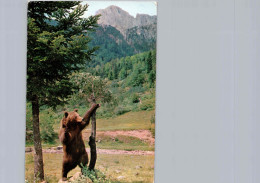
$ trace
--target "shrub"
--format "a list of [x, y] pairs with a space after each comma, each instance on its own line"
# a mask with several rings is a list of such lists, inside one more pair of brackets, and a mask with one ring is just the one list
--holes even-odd
[[155, 138], [155, 128], [153, 127], [151, 127], [150, 130], [152, 134], [153, 138]]
[[100, 171], [96, 169], [95, 170], [91, 170], [91, 171], [86, 167], [83, 166], [82, 171], [83, 177], [80, 177], [82, 178], [74, 182], [80, 183], [84, 183], [83, 182], [85, 183], [87, 181], [84, 181], [84, 177], [90, 178], [93, 183], [111, 183], [111, 181], [106, 178], [105, 174], [104, 174]]
[[114, 114], [114, 112], [115, 104], [111, 103], [103, 103], [101, 109], [100, 107], [98, 111], [97, 109], [97, 118], [109, 118], [113, 116]]
[[119, 87], [119, 85], [116, 81], [112, 81], [111, 85], [109, 86], [115, 88]]
[[137, 87], [138, 86], [142, 86], [142, 85], [145, 81], [145, 76], [140, 69], [136, 68], [138, 69], [135, 69], [127, 79], [126, 85], [127, 84], [129, 86]]
[[129, 94], [136, 93], [142, 93], [146, 90], [141, 86], [137, 86], [135, 87], [131, 87], [128, 92]]
[[151, 124], [155, 124], [155, 114], [152, 115], [150, 120]]
[[149, 74], [148, 78], [149, 86], [150, 88], [154, 88], [155, 87], [155, 83], [156, 75], [155, 71], [151, 71]]
[[138, 103], [139, 101], [139, 95], [135, 94], [133, 94], [131, 98], [132, 103]]
[[[42, 141], [49, 143], [53, 143], [57, 137], [57, 134], [54, 132], [53, 125], [57, 119], [58, 116], [55, 114], [51, 108], [46, 108], [44, 105], [41, 109], [40, 114], [40, 129], [41, 137]], [[33, 143], [33, 123], [31, 107], [31, 103], [27, 103], [26, 106], [26, 143]]]
[[130, 111], [130, 110], [122, 106], [119, 106], [115, 108], [114, 113], [117, 115], [121, 115], [125, 113]]
[[47, 109], [49, 110], [45, 110], [40, 113], [40, 122], [41, 138], [44, 142], [51, 143], [53, 143], [57, 137], [57, 135], [54, 131], [53, 124], [54, 124], [56, 119], [54, 115], [55, 113], [53, 112], [51, 108]]
[[26, 143], [33, 143], [33, 123], [31, 107], [31, 103], [27, 103], [26, 106]]
[[153, 137], [155, 137], [155, 115], [154, 113], [151, 117], [150, 121], [151, 123], [150, 131], [151, 131]]
[[53, 143], [56, 138], [57, 138], [57, 134], [55, 133], [53, 128], [53, 124], [48, 121], [44, 121], [46, 122], [41, 123], [41, 138], [44, 142]]
[[154, 99], [149, 99], [151, 100], [147, 100], [143, 101], [141, 105], [140, 104], [140, 109], [143, 110], [150, 110], [154, 109], [155, 103]]

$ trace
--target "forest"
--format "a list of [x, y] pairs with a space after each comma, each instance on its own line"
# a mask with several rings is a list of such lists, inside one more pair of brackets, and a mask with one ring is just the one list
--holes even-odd
[[[75, 80], [79, 81], [91, 79], [97, 83], [97, 87], [103, 86], [106, 90], [106, 96], [101, 100], [104, 102], [102, 108], [97, 113], [97, 118], [112, 118], [130, 111], [155, 110], [155, 96], [156, 66], [156, 52], [154, 50], [135, 55], [114, 59], [104, 64], [86, 68], [77, 73], [73, 73], [71, 79], [72, 83], [76, 83]], [[54, 131], [53, 125], [58, 124], [62, 116], [62, 112], [65, 109], [69, 111], [77, 107], [80, 111], [84, 111], [89, 104], [87, 97], [84, 93], [87, 93], [87, 88], [85, 92], [81, 86], [83, 82], [79, 82], [77, 87], [81, 87], [81, 90], [75, 90], [71, 96], [67, 100], [67, 104], [57, 106], [55, 109], [50, 108], [47, 106], [41, 106], [42, 116], [41, 130], [42, 140], [47, 143], [55, 143], [57, 136]], [[31, 102], [27, 102], [26, 129], [26, 143], [30, 144], [33, 142], [32, 135], [33, 126], [32, 121]]]

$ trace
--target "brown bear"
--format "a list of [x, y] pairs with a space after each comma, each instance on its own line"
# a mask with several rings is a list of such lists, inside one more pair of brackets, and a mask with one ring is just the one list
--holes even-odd
[[61, 121], [61, 125], [59, 134], [59, 138], [63, 145], [63, 151], [64, 153], [63, 158], [62, 179], [62, 180], [66, 180], [68, 172], [73, 169], [78, 165], [82, 168], [82, 166], [80, 165], [86, 166], [88, 163], [88, 156], [86, 151], [84, 142], [82, 136], [82, 130], [89, 124], [90, 118], [91, 117], [93, 113], [101, 105], [97, 104], [92, 104], [91, 108], [87, 111], [83, 118], [79, 116], [78, 111], [77, 109], [71, 112], [65, 112], [64, 115], [63, 119]]

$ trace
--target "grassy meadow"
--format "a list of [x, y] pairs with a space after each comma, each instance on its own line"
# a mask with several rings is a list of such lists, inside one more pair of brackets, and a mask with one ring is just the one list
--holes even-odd
[[145, 142], [136, 137], [122, 135], [118, 135], [114, 138], [110, 136], [106, 135], [101, 135], [97, 136], [97, 148], [104, 149], [109, 149], [124, 150], [131, 151], [135, 150], [152, 151], [154, 150], [154, 146], [149, 144], [148, 142]]
[[[102, 171], [111, 182], [118, 183], [123, 182], [121, 183], [134, 182], [145, 182], [143, 183], [153, 182], [154, 170], [154, 155], [118, 155], [102, 154], [98, 154], [98, 157], [96, 167], [98, 170]], [[44, 161], [46, 181], [50, 183], [57, 183], [61, 176], [61, 172], [62, 164], [61, 166], [62, 158], [62, 154], [48, 153], [43, 154]], [[25, 173], [26, 180], [30, 183], [33, 178], [33, 153], [27, 153], [25, 159], [26, 164]], [[68, 177], [72, 177], [75, 173], [80, 171], [80, 167], [78, 167], [68, 173]]]
[[[151, 119], [154, 114], [154, 111], [140, 111], [136, 112], [129, 112], [114, 118], [105, 118], [97, 119], [97, 131], [110, 131], [125, 130], [123, 131], [132, 130], [149, 130], [153, 133], [155, 129], [154, 123], [151, 123]], [[99, 135], [97, 132], [97, 147], [101, 148], [114, 149], [129, 150], [129, 148], [133, 148], [133, 150], [150, 150], [155, 147], [151, 147], [148, 143], [142, 141], [137, 138], [125, 136], [120, 136], [114, 141], [110, 141], [111, 137], [103, 135]], [[42, 144], [43, 148], [53, 147], [61, 145], [58, 138], [58, 134], [60, 126], [59, 120], [56, 120], [52, 127], [54, 131], [55, 135], [55, 139], [51, 142], [47, 142], [43, 141]], [[90, 134], [91, 126], [89, 126], [82, 132], [85, 133]], [[33, 142], [27, 142], [26, 145], [28, 147], [33, 146]], [[134, 147], [138, 145], [140, 147]]]
[[[122, 132], [118, 135], [109, 135], [109, 132], [125, 131], [126, 132], [134, 130], [139, 131], [139, 130], [154, 131], [154, 123], [151, 123], [151, 119], [154, 114], [154, 110], [150, 111], [142, 111], [130, 112], [111, 118], [97, 118], [97, 148], [100, 149], [121, 150], [132, 151], [136, 150], [149, 151], [154, 151], [154, 145], [137, 137], [121, 134]], [[148, 182], [153, 182], [154, 160], [154, 155], [137, 155], [115, 154], [98, 154], [96, 165], [96, 168], [106, 175], [106, 177], [112, 182]], [[59, 153], [43, 153], [45, 175], [47, 183], [58, 182], [61, 176], [62, 162], [62, 158], [63, 154]], [[25, 177], [28, 183], [33, 181], [33, 168], [34, 164], [33, 159], [33, 153], [26, 153], [25, 162]], [[57, 135], [52, 143], [43, 141], [42, 146], [44, 150], [51, 147], [61, 146]], [[83, 131], [83, 136], [85, 140], [87, 149], [89, 147], [88, 142], [88, 138], [90, 134], [90, 126]], [[52, 125], [55, 135], [59, 130], [59, 120]], [[68, 177], [73, 176], [75, 173], [80, 171], [80, 167], [78, 167], [68, 173]], [[33, 147], [33, 144], [27, 142], [26, 146]], [[45, 109], [50, 111], [54, 112], [49, 109]]]
[[[139, 129], [145, 130], [149, 130], [151, 127], [151, 121], [150, 123], [151, 117], [154, 113], [154, 111], [139, 111], [137, 112], [128, 112], [122, 115], [118, 116], [117, 116], [114, 118], [105, 118], [97, 119], [97, 131], [104, 131], [111, 130], [109, 131], [120, 130], [141, 130]], [[55, 123], [53, 126], [55, 131], [58, 132], [60, 127], [60, 125], [59, 123]], [[78, 111], [80, 112], [78, 113], [83, 115], [85, 113]], [[86, 130], [90, 130], [90, 127], [87, 127]]]

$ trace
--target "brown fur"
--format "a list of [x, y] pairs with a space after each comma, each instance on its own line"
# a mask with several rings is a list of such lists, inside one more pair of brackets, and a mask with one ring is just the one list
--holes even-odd
[[85, 167], [88, 163], [88, 155], [85, 149], [85, 145], [82, 136], [82, 130], [89, 124], [90, 118], [93, 113], [100, 105], [98, 104], [93, 104], [89, 110], [88, 110], [84, 116], [84, 118], [80, 117], [77, 109], [71, 112], [65, 112], [64, 115], [63, 119], [61, 121], [61, 125], [59, 134], [59, 138], [63, 145], [63, 150], [64, 154], [63, 156], [63, 160], [62, 179], [65, 180], [67, 179], [67, 175], [70, 170], [74, 169], [77, 165], [81, 167], [82, 169], [81, 165], [82, 163]]

